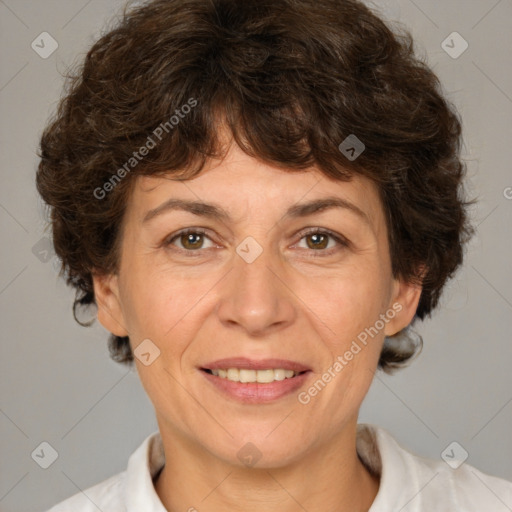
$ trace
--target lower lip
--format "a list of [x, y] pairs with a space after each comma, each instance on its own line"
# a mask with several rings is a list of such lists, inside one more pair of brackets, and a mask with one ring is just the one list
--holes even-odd
[[304, 383], [311, 372], [307, 371], [292, 378], [288, 378], [281, 381], [274, 381], [270, 383], [244, 383], [231, 381], [226, 378], [222, 378], [209, 373], [203, 370], [199, 370], [215, 387], [228, 396], [240, 402], [247, 403], [267, 403], [278, 399], [297, 391]]

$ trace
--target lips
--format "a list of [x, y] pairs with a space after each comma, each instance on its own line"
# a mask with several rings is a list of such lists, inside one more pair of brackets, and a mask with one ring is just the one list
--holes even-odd
[[296, 361], [273, 358], [256, 360], [244, 357], [234, 357], [209, 362], [199, 368], [206, 381], [227, 398], [246, 404], [258, 404], [272, 402], [296, 392], [309, 380], [310, 375], [314, 375], [310, 367]]
[[201, 366], [201, 370], [215, 370], [233, 368], [251, 370], [256, 370], [279, 369], [290, 370], [299, 373], [305, 372], [311, 370], [311, 368], [301, 363], [295, 361], [275, 358], [256, 360], [243, 357], [237, 357], [233, 358], [227, 358], [209, 362]]

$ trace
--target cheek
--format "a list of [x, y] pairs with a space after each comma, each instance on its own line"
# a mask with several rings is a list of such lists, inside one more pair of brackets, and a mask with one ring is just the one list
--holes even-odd
[[131, 291], [125, 303], [125, 311], [129, 318], [128, 322], [132, 349], [133, 351], [142, 340], [149, 339], [158, 347], [159, 355], [155, 362], [147, 367], [136, 360], [139, 377], [146, 392], [158, 410], [164, 409], [168, 395], [168, 387], [175, 388], [176, 394], [180, 391], [174, 379], [178, 377], [183, 355], [187, 350], [194, 335], [190, 320], [194, 314], [194, 307], [204, 292], [197, 282], [192, 286], [173, 276], [151, 272], [142, 272], [138, 275], [132, 274]]
[[[158, 330], [166, 327], [161, 323], [166, 317], [165, 312], [173, 311], [168, 306], [168, 291], [162, 281], [135, 266], [131, 266], [129, 271], [125, 271], [125, 277], [121, 291], [122, 299], [123, 313], [132, 344], [135, 345], [143, 339], [148, 338], [152, 339], [157, 338]], [[171, 318], [167, 318], [167, 322], [171, 322]]]
[[181, 276], [152, 267], [145, 269], [135, 270], [129, 274], [129, 281], [124, 291], [123, 307], [128, 329], [135, 345], [140, 340], [147, 338], [154, 340], [158, 346], [174, 353], [181, 352], [180, 340], [184, 340], [181, 345], [187, 344], [188, 336], [184, 331], [188, 324], [187, 320], [200, 308], [200, 302], [213, 283], [211, 277], [192, 279], [186, 279]]
[[375, 324], [381, 314], [386, 310], [390, 295], [390, 279], [386, 272], [379, 264], [356, 267], [340, 271], [336, 276], [315, 281], [315, 287], [309, 279], [305, 279], [302, 284], [303, 290], [297, 295], [307, 297], [306, 304], [314, 314], [310, 315], [314, 322], [319, 325], [323, 323], [327, 328], [326, 332], [334, 347], [340, 350], [360, 333]]
[[331, 344], [330, 348], [337, 362], [336, 384], [332, 388], [332, 400], [336, 403], [345, 404], [349, 410], [351, 404], [358, 407], [368, 390], [378, 363], [384, 339], [384, 324], [381, 315], [386, 313], [388, 308], [392, 282], [389, 270], [379, 262], [365, 268], [355, 269], [348, 273], [326, 292], [332, 299], [327, 302], [329, 317], [326, 321], [335, 333], [330, 336]]
[[319, 314], [309, 314], [310, 320], [321, 335], [327, 348], [324, 371], [320, 378], [323, 382], [329, 382], [318, 404], [329, 402], [337, 405], [332, 416], [343, 422], [346, 414], [355, 414], [370, 386], [378, 363], [384, 338], [384, 333], [379, 322], [380, 315], [386, 311], [390, 290], [389, 286], [390, 280], [385, 268], [377, 262], [373, 265], [355, 266], [348, 271], [338, 273], [336, 278], [321, 281], [314, 289], [315, 293], [311, 294], [312, 287], [305, 284], [304, 293], [308, 287], [310, 291], [308, 305], [312, 311]]

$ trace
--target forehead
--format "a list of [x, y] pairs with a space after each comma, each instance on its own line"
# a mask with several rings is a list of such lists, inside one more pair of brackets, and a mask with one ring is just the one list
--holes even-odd
[[147, 212], [173, 197], [194, 201], [201, 201], [221, 205], [234, 220], [246, 218], [249, 214], [253, 215], [264, 216], [272, 212], [281, 215], [284, 209], [289, 210], [291, 205], [328, 197], [337, 197], [351, 203], [363, 212], [373, 222], [378, 222], [383, 215], [378, 189], [372, 181], [356, 174], [348, 181], [336, 180], [327, 176], [318, 168], [312, 167], [305, 170], [283, 169], [274, 164], [265, 163], [246, 154], [234, 144], [223, 159], [209, 160], [199, 175], [189, 180], [178, 180], [170, 173], [164, 176], [137, 176], [128, 208], [141, 222]]

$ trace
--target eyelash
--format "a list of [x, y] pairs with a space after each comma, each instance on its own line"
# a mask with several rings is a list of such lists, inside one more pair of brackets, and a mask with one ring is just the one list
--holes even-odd
[[[311, 235], [325, 235], [336, 241], [340, 246], [345, 248], [349, 246], [349, 242], [343, 237], [334, 233], [329, 230], [317, 228], [311, 228], [302, 233], [299, 242], [304, 238]], [[174, 241], [183, 235], [194, 234], [204, 235], [211, 240], [207, 233], [207, 230], [200, 228], [186, 228], [173, 235], [165, 240], [163, 244], [167, 247], [172, 245]], [[341, 247], [336, 247], [328, 249], [321, 249], [317, 250], [313, 249], [304, 249], [313, 253], [322, 253], [320, 254], [315, 254], [311, 257], [325, 257], [333, 254]], [[184, 254], [188, 257], [195, 257], [201, 255], [201, 251], [208, 250], [208, 249], [187, 250], [177, 247], [174, 249]]]

